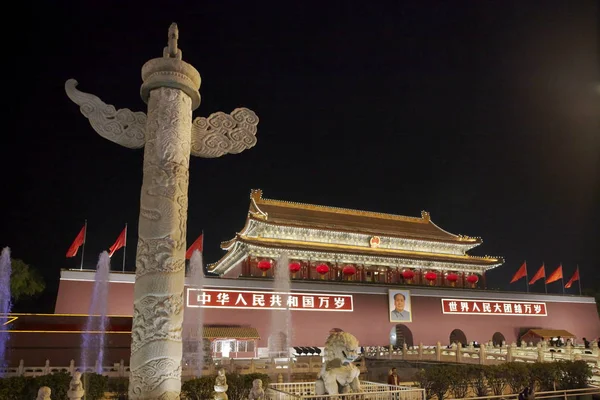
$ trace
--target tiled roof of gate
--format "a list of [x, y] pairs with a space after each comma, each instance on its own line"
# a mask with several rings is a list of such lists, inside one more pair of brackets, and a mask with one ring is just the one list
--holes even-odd
[[262, 190], [252, 190], [251, 194], [250, 213], [251, 218], [265, 220], [273, 223], [285, 225], [362, 233], [377, 235], [386, 235], [398, 237], [452, 242], [475, 243], [481, 243], [482, 239], [458, 235], [454, 235], [440, 228], [431, 221], [429, 213], [422, 211], [421, 217], [412, 217], [382, 213], [284, 201], [262, 198]]
[[221, 326], [204, 326], [203, 331], [203, 337], [206, 339], [215, 339], [219, 338], [234, 339], [260, 339], [257, 329], [252, 327]]
[[561, 330], [541, 329], [530, 329], [525, 335], [529, 333], [532, 333], [540, 337], [544, 338], [557, 337], [559, 336], [564, 338], [575, 337], [577, 337], [576, 336], [569, 332], [565, 330]]

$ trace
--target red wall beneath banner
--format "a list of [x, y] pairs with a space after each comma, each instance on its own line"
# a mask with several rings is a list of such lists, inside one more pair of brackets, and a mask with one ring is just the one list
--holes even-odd
[[[90, 281], [66, 280], [61, 280], [55, 307], [55, 314], [88, 314], [93, 291], [94, 282]], [[111, 282], [109, 285], [108, 302], [107, 311], [108, 315], [116, 315], [133, 316], [134, 283], [123, 283]]]
[[[491, 340], [495, 332], [501, 332], [508, 343], [516, 341], [521, 328], [542, 328], [565, 329], [577, 336], [581, 342], [581, 337], [594, 338], [600, 336], [600, 323], [595, 304], [559, 303], [547, 303], [548, 317], [520, 316], [459, 315], [442, 314], [441, 298], [412, 296], [413, 323], [405, 323], [412, 333], [415, 346], [419, 343], [432, 345], [439, 341], [447, 346], [452, 331], [457, 328], [464, 332], [468, 341], [484, 342]], [[332, 328], [340, 328], [355, 334], [362, 346], [379, 345], [386, 345], [390, 343], [390, 333], [397, 323], [389, 323], [388, 299], [385, 295], [354, 295], [354, 312], [292, 311], [293, 338], [292, 343], [296, 346], [321, 346]], [[260, 336], [259, 347], [266, 347], [270, 329], [271, 312], [266, 310], [206, 309], [204, 314], [205, 324], [242, 325], [252, 326], [258, 329]]]

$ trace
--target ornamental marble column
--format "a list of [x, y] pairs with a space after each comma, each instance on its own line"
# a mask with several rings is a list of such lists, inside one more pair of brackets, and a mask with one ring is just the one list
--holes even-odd
[[192, 112], [200, 104], [200, 75], [192, 66], [167, 52], [168, 56], [148, 61], [142, 68], [143, 84], [141, 90], [142, 99], [148, 104], [139, 223], [131, 350], [129, 397], [133, 399], [179, 399], [182, 353], [182, 325], [183, 321], [187, 209], [188, 203], [189, 163], [191, 144]]
[[71, 79], [65, 83], [66, 94], [75, 102], [97, 132], [107, 139], [129, 148], [144, 148], [143, 179], [141, 193], [132, 332], [129, 396], [133, 400], [164, 400], [179, 399], [181, 387], [182, 331], [184, 300], [186, 229], [188, 202], [189, 162], [190, 155], [209, 158], [238, 153], [255, 145], [258, 119], [252, 111], [245, 108], [236, 109], [230, 115], [220, 112], [192, 121], [192, 111], [200, 105], [200, 75], [194, 67], [182, 60], [182, 52], [177, 48], [178, 31], [176, 23], [169, 28], [168, 46], [163, 50], [163, 57], [150, 60], [142, 68], [141, 98], [148, 104], [148, 113], [119, 109], [104, 103], [96, 96], [76, 90], [77, 82]]

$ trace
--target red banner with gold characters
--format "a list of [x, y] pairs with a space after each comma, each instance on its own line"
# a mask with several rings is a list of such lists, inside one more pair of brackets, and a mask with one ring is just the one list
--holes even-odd
[[442, 313], [447, 314], [488, 315], [532, 316], [547, 316], [547, 310], [546, 303], [542, 302], [522, 302], [490, 300], [453, 299], [442, 299]]
[[352, 295], [330, 294], [326, 294], [267, 292], [232, 290], [220, 290], [187, 288], [187, 299], [186, 303], [187, 307], [216, 308], [245, 309], [262, 309], [269, 310], [278, 309], [283, 310], [287, 309], [305, 311], [328, 311], [353, 312], [353, 300]]

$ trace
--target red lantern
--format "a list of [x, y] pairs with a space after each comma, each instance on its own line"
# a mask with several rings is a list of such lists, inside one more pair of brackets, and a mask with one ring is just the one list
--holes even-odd
[[410, 281], [414, 278], [415, 274], [412, 270], [405, 270], [402, 272], [402, 276], [405, 280]]
[[265, 276], [267, 271], [272, 267], [271, 261], [267, 260], [262, 260], [258, 262], [257, 267], [262, 271], [263, 275], [264, 276]]
[[479, 280], [479, 278], [477, 275], [473, 274], [467, 277], [467, 282], [471, 284], [471, 287], [475, 287], [475, 286]]
[[351, 276], [355, 274], [356, 272], [356, 268], [352, 265], [347, 265], [342, 269], [342, 273], [346, 276]]
[[329, 271], [329, 266], [325, 264], [321, 264], [316, 267], [317, 274], [318, 272], [321, 276], [321, 279], [324, 279], [325, 273], [326, 275]]
[[426, 280], [428, 280], [430, 285], [433, 285], [434, 283], [437, 278], [437, 274], [433, 272], [427, 272], [424, 276]]
[[294, 274], [300, 270], [301, 268], [301, 264], [298, 262], [294, 262], [296, 261], [289, 263], [289, 270]]
[[455, 284], [457, 281], [459, 277], [458, 276], [456, 273], [448, 273], [446, 277], [446, 279], [450, 282], [451, 286], [455, 286]]

